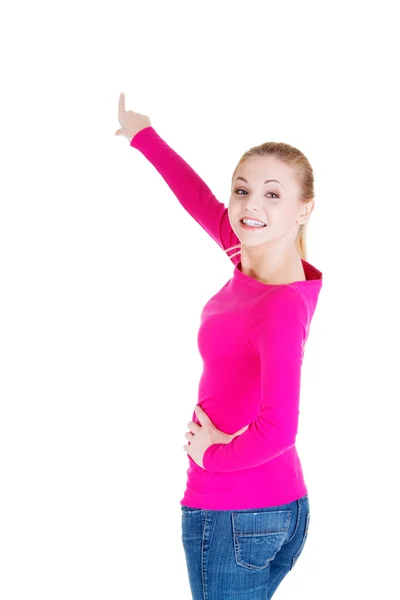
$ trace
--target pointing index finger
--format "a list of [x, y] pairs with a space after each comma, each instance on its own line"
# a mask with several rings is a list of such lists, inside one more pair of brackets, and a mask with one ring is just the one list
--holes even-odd
[[123, 93], [121, 93], [119, 98], [118, 111], [119, 114], [125, 112], [125, 94]]

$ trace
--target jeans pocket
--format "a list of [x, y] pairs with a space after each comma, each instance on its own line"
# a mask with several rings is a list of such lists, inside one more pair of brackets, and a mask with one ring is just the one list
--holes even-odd
[[301, 544], [298, 550], [292, 559], [291, 568], [292, 570], [298, 558], [302, 552], [308, 535], [310, 512], [307, 512], [305, 522], [305, 526], [302, 539]]
[[258, 570], [265, 569], [281, 548], [286, 539], [291, 516], [291, 510], [270, 510], [262, 512], [232, 512], [232, 523], [235, 560], [238, 565], [251, 570]]

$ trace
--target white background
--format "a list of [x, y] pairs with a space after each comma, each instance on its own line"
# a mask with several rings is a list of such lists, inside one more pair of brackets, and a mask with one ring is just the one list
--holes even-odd
[[300, 426], [297, 443], [309, 491], [311, 515], [308, 541], [295, 569], [281, 582], [276, 599], [398, 598], [400, 594], [398, 580], [398, 463], [399, 345], [398, 288], [399, 148], [398, 38], [394, 2], [204, 2], [63, 2], [14, 3], [2, 9], [0, 39], [2, 61], [0, 267], [0, 596], [2, 600], [183, 599], [191, 598], [181, 538], [180, 501], [184, 491], [188, 458], [183, 448], [202, 367], [196, 344], [201, 308], [232, 275], [233, 263], [183, 208], [151, 164], [124, 138], [116, 138], [118, 94], [125, 91], [127, 108], [150, 116], [154, 128], [204, 179], [219, 199], [228, 205], [231, 175], [243, 151], [266, 140], [285, 141], [303, 150], [315, 172], [316, 205], [308, 228], [308, 260], [324, 273], [324, 282], [304, 358]]

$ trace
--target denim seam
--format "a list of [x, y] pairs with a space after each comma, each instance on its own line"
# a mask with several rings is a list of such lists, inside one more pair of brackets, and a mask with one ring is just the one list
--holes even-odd
[[206, 533], [207, 521], [207, 513], [205, 510], [204, 517], [204, 521], [202, 539], [201, 563], [202, 575], [203, 596], [203, 600], [207, 600], [206, 580], [205, 573], [205, 553], [204, 549]]
[[301, 543], [296, 553], [292, 558], [291, 565], [291, 569], [293, 568], [297, 561], [297, 560], [302, 552], [305, 545], [306, 540], [308, 533], [308, 527], [307, 520], [308, 522], [310, 511], [309, 513], [309, 509], [306, 513], [306, 520], [303, 534], [302, 538]]
[[299, 528], [301, 514], [301, 504], [300, 500], [297, 500], [297, 517], [296, 526], [291, 536], [283, 545], [287, 544], [288, 543], [293, 539], [297, 532]]

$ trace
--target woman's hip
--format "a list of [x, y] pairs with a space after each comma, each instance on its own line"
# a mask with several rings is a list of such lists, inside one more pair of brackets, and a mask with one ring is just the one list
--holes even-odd
[[285, 575], [293, 568], [303, 550], [308, 534], [310, 511], [308, 494], [299, 499], [283, 505], [255, 509], [235, 510], [208, 510], [181, 506], [182, 543], [184, 548], [193, 600], [206, 598], [209, 600], [229, 598], [229, 593], [249, 593], [249, 599], [266, 598], [266, 590], [269, 589], [269, 598]]

